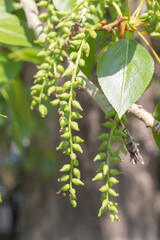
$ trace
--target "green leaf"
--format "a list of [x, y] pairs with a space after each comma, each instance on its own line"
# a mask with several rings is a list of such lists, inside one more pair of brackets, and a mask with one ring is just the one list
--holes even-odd
[[5, 11], [10, 12], [13, 10], [13, 5], [12, 1], [8, 0], [7, 1], [5, 0], [0, 0], [0, 12], [1, 14], [3, 10], [4, 11], [7, 12]]
[[12, 79], [19, 73], [21, 66], [21, 64], [14, 61], [3, 55], [0, 55], [0, 84], [3, 83], [7, 83], [9, 79], [10, 80]]
[[105, 52], [98, 62], [98, 80], [101, 87], [105, 95], [118, 114], [120, 118], [127, 111], [129, 107], [139, 99], [146, 89], [150, 82], [154, 71], [154, 64], [153, 60], [145, 48], [143, 47], [134, 40], [123, 39], [115, 43], [110, 49]]
[[62, 0], [52, 0], [53, 3], [58, 10], [63, 11], [69, 12], [73, 7], [76, 2], [77, 4], [77, 0], [64, 0], [66, 1]]
[[25, 88], [20, 79], [14, 79], [10, 81], [10, 85], [8, 93], [8, 103], [12, 111], [12, 136], [13, 138], [20, 150], [22, 150], [22, 141], [26, 139], [30, 139], [33, 134], [34, 134], [36, 130], [37, 122], [33, 118], [32, 113], [30, 109], [30, 100]]
[[8, 56], [16, 61], [24, 61], [31, 62], [35, 64], [39, 64], [42, 63], [44, 58], [36, 55], [40, 52], [40, 49], [35, 47], [29, 48], [28, 47], [26, 48], [16, 49], [18, 48], [14, 46], [14, 47], [11, 48], [11, 52], [12, 51]]
[[21, 46], [31, 46], [33, 45], [29, 42], [32, 42], [33, 38], [33, 34], [32, 31], [29, 30], [25, 22], [22, 21], [21, 22], [19, 18], [12, 14], [7, 13], [5, 12], [1, 12], [0, 17], [0, 42], [8, 44], [16, 45]]
[[[156, 120], [160, 121], [160, 101], [157, 105], [153, 114], [153, 116]], [[152, 131], [154, 139], [159, 149], [160, 149], [160, 136], [159, 136], [153, 131]]]

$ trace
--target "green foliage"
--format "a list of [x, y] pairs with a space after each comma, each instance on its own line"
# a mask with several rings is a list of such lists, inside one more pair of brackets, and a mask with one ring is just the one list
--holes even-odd
[[124, 39], [117, 42], [103, 54], [102, 58], [98, 62], [98, 68], [97, 72], [98, 78], [99, 83], [105, 95], [114, 108], [117, 112], [120, 118], [128, 109], [131, 105], [137, 101], [144, 92], [149, 84], [152, 78], [154, 71], [154, 63], [151, 57], [147, 51], [139, 44], [134, 40], [128, 40]]
[[[28, 28], [26, 23], [22, 21], [17, 17], [15, 15], [4, 12], [1, 12], [0, 17], [0, 42], [14, 45], [25, 46], [32, 46], [33, 39], [33, 35], [31, 31]], [[27, 32], [27, 34], [24, 33]]]

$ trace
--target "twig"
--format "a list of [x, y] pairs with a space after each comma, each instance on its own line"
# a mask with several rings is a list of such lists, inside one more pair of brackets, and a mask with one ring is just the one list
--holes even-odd
[[28, 27], [34, 31], [38, 37], [39, 38], [44, 38], [46, 36], [43, 32], [43, 26], [41, 22], [38, 17], [38, 9], [34, 0], [20, 0], [20, 3], [25, 13], [27, 20]]

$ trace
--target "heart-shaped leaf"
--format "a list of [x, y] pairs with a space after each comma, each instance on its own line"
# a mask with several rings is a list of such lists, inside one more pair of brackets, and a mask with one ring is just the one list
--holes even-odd
[[151, 81], [154, 70], [154, 64], [153, 60], [145, 48], [139, 44], [134, 40], [129, 40], [123, 39], [115, 43], [110, 49], [105, 52], [98, 62], [98, 71], [97, 71], [99, 83], [105, 95], [118, 114], [120, 118], [127, 111], [129, 107], [139, 99], [144, 92]]
[[1, 12], [0, 17], [0, 42], [8, 44], [16, 45], [21, 46], [31, 46], [33, 45], [29, 42], [33, 40], [32, 38], [33, 34], [30, 30], [29, 30], [27, 26], [24, 22], [20, 21], [18, 17], [12, 14], [7, 13], [5, 12]]

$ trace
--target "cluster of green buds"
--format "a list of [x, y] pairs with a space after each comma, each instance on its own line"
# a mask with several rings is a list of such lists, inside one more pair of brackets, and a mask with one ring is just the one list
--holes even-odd
[[[115, 221], [113, 220], [119, 221], [119, 218], [117, 214], [118, 213], [117, 206], [116, 208], [117, 204], [115, 201], [110, 200], [110, 197], [117, 197], [120, 195], [114, 190], [113, 186], [119, 182], [116, 177], [118, 175], [122, 173], [118, 170], [113, 168], [110, 168], [110, 164], [115, 164], [123, 162], [119, 156], [120, 151], [122, 150], [124, 146], [124, 142], [123, 138], [125, 137], [125, 133], [120, 129], [118, 129], [119, 118], [115, 111], [116, 110], [112, 110], [108, 112], [107, 112], [106, 116], [107, 120], [104, 124], [104, 127], [110, 130], [109, 133], [102, 133], [98, 138], [98, 140], [102, 141], [102, 142], [98, 150], [100, 151], [96, 156], [94, 159], [95, 162], [100, 161], [96, 176], [93, 179], [93, 181], [106, 179], [106, 183], [99, 190], [101, 193], [101, 198], [102, 204], [99, 211], [98, 215], [99, 217], [108, 210], [110, 211], [110, 217], [111, 221]], [[113, 150], [113, 142], [117, 142], [118, 140], [120, 144], [118, 148], [119, 149]], [[121, 121], [125, 121], [125, 117], [126, 116], [122, 117]]]
[[[93, 34], [93, 31], [87, 31], [84, 33], [80, 33], [73, 37], [70, 41], [70, 47], [72, 50], [68, 58], [74, 62], [74, 67], [68, 66], [65, 70], [62, 77], [71, 78], [65, 81], [62, 87], [62, 92], [58, 94], [58, 99], [59, 107], [58, 111], [60, 116], [59, 120], [61, 136], [63, 139], [57, 148], [57, 150], [64, 149], [64, 154], [69, 155], [70, 159], [70, 164], [64, 165], [60, 171], [65, 172], [70, 172], [62, 176], [59, 181], [66, 183], [61, 187], [59, 192], [63, 193], [69, 191], [70, 201], [74, 208], [77, 205], [76, 200], [76, 191], [73, 185], [85, 185], [80, 179], [80, 172], [77, 167], [79, 164], [76, 153], [75, 152], [77, 151], [82, 153], [83, 151], [80, 144], [84, 140], [77, 135], [73, 136], [74, 131], [79, 131], [79, 124], [75, 121], [83, 117], [77, 110], [83, 110], [80, 104], [76, 99], [76, 95], [75, 88], [79, 87], [79, 86], [83, 87], [83, 79], [78, 76], [81, 67], [84, 67], [86, 63], [83, 58], [84, 55], [88, 57], [90, 50], [89, 44], [86, 41], [89, 35]], [[53, 99], [52, 104], [56, 103]], [[69, 181], [69, 183], [66, 182]]]
[[[80, 129], [77, 120], [83, 117], [78, 111], [82, 111], [82, 108], [80, 104], [76, 99], [76, 88], [83, 87], [84, 83], [82, 78], [78, 76], [80, 69], [86, 65], [84, 58], [89, 56], [90, 50], [90, 46], [87, 41], [89, 37], [96, 38], [97, 36], [95, 29], [101, 27], [101, 24], [92, 25], [87, 22], [84, 22], [84, 16], [87, 21], [87, 13], [89, 18], [93, 12], [94, 14], [97, 10], [91, 2], [93, 1], [82, 1], [76, 4], [70, 12], [65, 12], [56, 10], [51, 0], [45, 1], [46, 0], [37, 2], [37, 6], [47, 9], [46, 11], [41, 13], [38, 17], [45, 23], [44, 32], [47, 36], [42, 39], [38, 39], [36, 42], [42, 46], [42, 50], [39, 52], [39, 56], [44, 56], [44, 62], [38, 67], [38, 71], [35, 76], [34, 85], [31, 89], [31, 94], [33, 98], [31, 105], [32, 110], [37, 105], [42, 117], [47, 115], [48, 111], [46, 102], [50, 102], [53, 107], [58, 106], [60, 131], [62, 140], [57, 149], [58, 150], [63, 149], [63, 153], [69, 156], [70, 160], [70, 163], [63, 166], [60, 171], [64, 173], [58, 180], [64, 184], [60, 189], [59, 192], [65, 194], [69, 192], [70, 201], [74, 208], [77, 204], [76, 199], [76, 191], [74, 185], [84, 185], [80, 178], [80, 172], [78, 168], [79, 163], [76, 152], [83, 152], [81, 145], [79, 144], [84, 141], [76, 133]], [[81, 27], [82, 31], [80, 31], [80, 23]]]
[[139, 16], [139, 19], [143, 22], [147, 24], [144, 27], [146, 31], [150, 33], [150, 36], [155, 37], [159, 37], [160, 35], [160, 1], [158, 0], [148, 0], [147, 2], [146, 0], [147, 6], [147, 11]]

